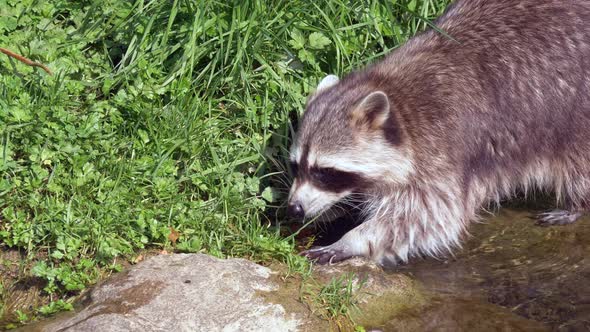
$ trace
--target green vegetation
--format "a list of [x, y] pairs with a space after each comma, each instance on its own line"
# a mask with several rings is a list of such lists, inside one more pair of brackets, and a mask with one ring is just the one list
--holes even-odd
[[309, 280], [303, 283], [300, 296], [301, 300], [308, 305], [315, 314], [329, 321], [335, 326], [335, 330], [342, 331], [357, 329], [362, 327], [355, 327], [354, 323], [351, 316], [352, 310], [358, 311], [357, 304], [358, 300], [357, 295], [364, 285], [365, 279], [357, 280], [353, 272], [337, 277], [335, 277], [329, 282], [323, 285], [318, 283], [313, 280]]
[[[0, 46], [46, 65], [54, 72], [53, 76], [0, 54], [0, 240], [2, 253], [13, 249], [22, 252], [18, 279], [34, 276], [44, 281], [42, 288], [53, 302], [36, 313], [48, 314], [69, 307], [68, 300], [108, 271], [121, 269], [121, 257], [130, 258], [146, 247], [187, 252], [204, 252], [217, 256], [240, 256], [263, 262], [276, 260], [288, 263], [292, 269], [303, 271], [307, 263], [295, 254], [293, 239], [284, 239], [276, 226], [289, 181], [283, 167], [291, 133], [290, 123], [302, 110], [306, 96], [326, 73], [342, 74], [377, 59], [427, 25], [422, 18], [432, 18], [441, 12], [448, 0], [326, 1], [287, 0], [230, 2], [207, 0], [70, 1], [0, 0]], [[7, 277], [0, 290], [3, 299], [11, 286]], [[26, 320], [30, 312], [18, 312], [19, 321]]]

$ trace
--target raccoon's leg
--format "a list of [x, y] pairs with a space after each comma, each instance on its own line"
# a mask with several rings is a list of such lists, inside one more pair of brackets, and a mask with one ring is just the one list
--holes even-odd
[[331, 245], [326, 246], [314, 247], [301, 253], [302, 255], [319, 264], [334, 263], [348, 259], [355, 256], [363, 256], [363, 250], [358, 250], [359, 243], [355, 243], [351, 238], [357, 237], [349, 235], [355, 230], [352, 230], [346, 234], [339, 240]]
[[566, 210], [561, 210], [557, 209], [555, 210], [541, 213], [536, 216], [537, 221], [536, 224], [540, 226], [545, 226], [566, 225], [571, 224], [578, 220], [585, 213], [578, 210], [572, 210], [574, 211]]
[[347, 233], [340, 239], [331, 245], [312, 248], [301, 253], [303, 255], [319, 264], [334, 263], [345, 260], [352, 257], [359, 256], [374, 258], [382, 245], [384, 238], [384, 233], [388, 230], [382, 228], [386, 225], [381, 225], [382, 221], [375, 218], [371, 218]]
[[395, 196], [391, 198], [384, 198], [375, 213], [364, 222], [344, 235], [340, 240], [329, 246], [313, 248], [301, 254], [321, 264], [338, 262], [354, 256], [363, 256], [379, 264], [388, 265], [407, 261], [409, 257], [422, 253], [437, 255], [450, 251], [452, 247], [459, 245], [461, 235], [464, 231], [468, 221], [475, 215], [473, 209], [460, 206], [460, 200], [449, 199], [458, 195], [435, 189], [430, 190], [433, 194], [425, 198], [420, 190], [409, 191], [404, 195]]
[[586, 213], [590, 212], [590, 174], [586, 175], [571, 171], [567, 173], [576, 174], [576, 176], [566, 176], [562, 175], [563, 178], [575, 178], [575, 183], [570, 183], [566, 186], [558, 186], [563, 188], [561, 191], [562, 195], [565, 196], [565, 205], [564, 209], [558, 209], [551, 211], [547, 211], [536, 215], [537, 225], [542, 226], [567, 225], [575, 222]]
[[311, 260], [319, 264], [334, 263], [342, 261], [357, 255], [355, 255], [349, 250], [347, 245], [339, 241], [329, 246], [314, 247], [308, 250], [302, 252], [301, 254]]
[[[566, 209], [558, 209], [541, 213], [536, 215], [537, 225], [542, 226], [569, 225], [575, 222], [590, 210], [590, 205], [586, 199], [574, 199], [570, 198], [566, 203]], [[589, 194], [582, 197], [590, 197], [590, 189]]]

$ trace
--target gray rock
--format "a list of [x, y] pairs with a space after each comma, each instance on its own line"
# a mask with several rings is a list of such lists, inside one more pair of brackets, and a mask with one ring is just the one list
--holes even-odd
[[311, 287], [312, 294], [336, 278], [346, 275], [352, 278], [353, 288], [357, 310], [349, 312], [352, 321], [321, 319], [322, 305], [326, 304], [311, 296], [302, 302], [302, 280], [298, 278], [280, 278], [285, 266], [274, 266], [281, 274], [244, 259], [219, 259], [200, 254], [173, 254], [153, 257], [109, 279], [95, 287], [84, 296], [76, 312], [58, 315], [55, 319], [23, 327], [22, 331], [143, 331], [326, 331], [330, 330], [353, 331], [356, 325], [364, 326], [367, 331], [430, 331], [434, 330], [455, 331], [492, 330], [533, 331], [546, 330], [541, 324], [516, 315], [509, 310], [478, 299], [467, 299], [447, 294], [435, 294], [425, 290], [421, 284], [409, 276], [393, 271], [387, 271], [358, 257], [332, 266], [315, 266], [313, 277], [304, 283], [304, 288]]
[[135, 266], [127, 272], [116, 276], [89, 293], [83, 303], [85, 307], [79, 312], [33, 328], [40, 331], [213, 331], [297, 331], [302, 322], [295, 314], [286, 312], [282, 305], [265, 302], [257, 293], [274, 291], [278, 287], [271, 279], [271, 270], [243, 259], [223, 260], [200, 254], [177, 254], [155, 256]]

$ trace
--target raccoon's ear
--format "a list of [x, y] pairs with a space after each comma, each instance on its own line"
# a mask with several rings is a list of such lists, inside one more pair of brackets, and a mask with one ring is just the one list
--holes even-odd
[[391, 116], [389, 99], [385, 93], [381, 91], [375, 91], [366, 96], [354, 109], [351, 114], [351, 120], [353, 125], [359, 129], [372, 130], [383, 129]]
[[308, 96], [306, 104], [309, 105], [317, 96], [320, 92], [331, 87], [335, 85], [339, 82], [339, 78], [335, 75], [328, 75], [322, 79], [319, 83], [316, 89], [317, 90], [313, 92]]
[[328, 75], [322, 79], [318, 85], [316, 89], [316, 93], [320, 91], [328, 88], [333, 86], [339, 82], [339, 78], [335, 75]]

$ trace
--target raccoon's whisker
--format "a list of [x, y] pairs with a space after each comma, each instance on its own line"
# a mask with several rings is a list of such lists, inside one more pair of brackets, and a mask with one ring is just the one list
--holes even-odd
[[344, 200], [348, 201], [357, 202], [364, 202], [371, 201], [376, 199], [376, 196], [358, 195], [354, 196], [347, 196]]
[[364, 198], [358, 197], [360, 198], [348, 198], [343, 200], [343, 201], [348, 202], [354, 203], [358, 203], [360, 204], [365, 203], [369, 201], [371, 201], [371, 199]]
[[289, 192], [288, 188], [278, 188], [276, 187], [273, 189], [279, 192], [284, 193]]
[[275, 187], [272, 189], [280, 193], [288, 193], [290, 191], [289, 188]]
[[374, 197], [377, 196], [373, 193], [369, 192], [362, 192], [356, 191], [351, 193], [347, 196], [369, 196]]
[[[347, 202], [341, 202], [340, 205], [343, 205], [350, 208], [354, 210], [362, 210], [362, 204], [355, 204]], [[342, 206], [339, 207], [342, 209], [344, 209], [344, 207]]]
[[331, 208], [327, 211], [330, 215], [331, 215], [330, 220], [333, 220], [337, 218], [338, 216], [336, 212], [335, 213], [335, 209]]
[[358, 194], [356, 195], [351, 195], [347, 196], [342, 200], [355, 201], [365, 201], [371, 198], [371, 197], [363, 195]]
[[339, 203], [350, 207], [356, 208], [360, 208], [367, 203], [367, 200], [358, 200], [344, 199]]
[[[351, 215], [349, 210], [344, 208], [344, 207], [339, 205], [335, 205], [333, 208], [333, 210], [337, 210], [336, 209], [340, 211], [345, 215], [351, 216]], [[335, 219], [337, 216], [335, 212], [334, 211]]]
[[276, 182], [277, 182], [286, 188], [290, 188], [291, 184], [288, 179], [284, 179], [280, 178], [276, 177], [278, 178], [275, 178]]
[[348, 197], [357, 198], [355, 197], [368, 198], [372, 198], [377, 197], [376, 195], [369, 193], [362, 193], [356, 192], [348, 195], [346, 196]]

